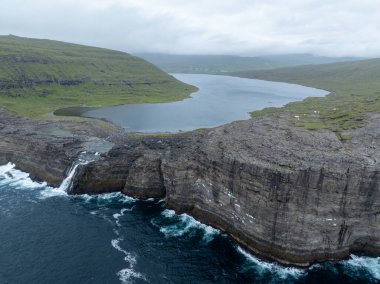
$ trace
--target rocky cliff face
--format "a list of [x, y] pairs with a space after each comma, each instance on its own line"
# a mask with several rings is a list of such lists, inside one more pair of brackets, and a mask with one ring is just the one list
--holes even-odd
[[304, 266], [315, 262], [346, 257], [353, 251], [380, 254], [380, 224], [377, 219], [380, 213], [380, 150], [380, 122], [376, 117], [366, 128], [355, 131], [350, 142], [342, 143], [333, 132], [313, 132], [289, 127], [286, 122], [265, 118], [234, 123], [214, 129], [197, 131], [168, 137], [119, 138], [118, 145], [99, 161], [80, 170], [75, 185], [75, 193], [117, 191], [138, 197], [166, 197], [167, 206], [192, 215], [203, 221], [227, 232], [247, 248], [261, 255], [284, 263]]
[[[315, 262], [346, 257], [350, 252], [357, 251], [374, 254], [380, 254], [380, 190], [380, 117], [373, 117], [366, 127], [352, 132], [352, 140], [342, 143], [333, 132], [313, 132], [291, 127], [284, 121], [266, 118], [237, 122], [217, 128], [200, 130], [176, 135], [138, 137], [118, 136], [111, 139], [115, 146], [97, 161], [79, 167], [72, 189], [73, 194], [119, 191], [137, 197], [166, 197], [167, 206], [173, 208], [178, 212], [186, 212], [205, 222], [225, 231], [247, 248], [263, 256], [287, 264], [305, 266]], [[41, 137], [32, 135], [15, 144], [15, 138], [21, 134], [4, 132], [7, 127], [3, 126], [1, 140], [0, 162], [7, 160], [21, 163], [24, 169], [41, 178], [61, 179], [76, 155], [90, 145], [84, 136], [60, 137], [46, 141]], [[47, 157], [53, 151], [55, 156]]]
[[54, 186], [58, 186], [65, 177], [68, 171], [81, 152], [86, 151], [97, 151], [102, 152], [107, 150], [113, 145], [103, 139], [109, 135], [107, 131], [96, 125], [86, 122], [80, 124], [71, 122], [41, 121], [27, 119], [12, 115], [4, 110], [0, 109], [0, 164], [11, 162], [16, 164], [18, 168], [26, 172], [30, 173], [31, 177], [40, 181], [45, 181]]

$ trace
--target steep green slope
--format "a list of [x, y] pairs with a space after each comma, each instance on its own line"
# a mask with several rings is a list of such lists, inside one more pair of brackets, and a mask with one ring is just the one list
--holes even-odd
[[59, 108], [71, 106], [105, 106], [129, 103], [164, 102], [183, 99], [196, 90], [195, 87], [185, 84], [168, 75], [153, 65], [137, 57], [121, 52], [48, 40], [33, 39], [10, 36], [0, 36], [0, 105], [23, 115], [37, 117]]
[[358, 60], [358, 58], [347, 57], [337, 58], [332, 57], [316, 56], [309, 54], [299, 54], [277, 55], [269, 56], [247, 57], [224, 55], [177, 55], [163, 54], [143, 53], [138, 55], [166, 71], [167, 72], [176, 73], [197, 73], [222, 74], [228, 72], [232, 72], [252, 70], [260, 70], [303, 65], [310, 64], [323, 64], [335, 62], [349, 61]]
[[380, 59], [367, 60], [352, 62], [328, 64], [315, 66], [305, 66], [273, 70], [241, 72], [233, 73], [231, 75], [249, 78], [254, 78], [273, 81], [279, 81], [291, 83], [295, 83], [322, 89], [329, 90], [331, 94], [323, 98], [309, 98], [303, 101], [289, 104], [283, 108], [278, 109], [274, 108], [269, 108], [262, 111], [253, 112], [252, 116], [265, 115], [269, 114], [285, 117], [294, 121], [295, 125], [301, 126], [311, 129], [327, 128], [340, 133], [345, 130], [356, 128], [361, 126], [370, 113], [380, 113]]

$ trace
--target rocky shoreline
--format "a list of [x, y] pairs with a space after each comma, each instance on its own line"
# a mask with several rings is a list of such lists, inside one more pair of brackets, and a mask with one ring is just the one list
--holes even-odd
[[113, 129], [106, 129], [92, 122], [38, 121], [13, 116], [0, 109], [0, 163], [13, 162], [22, 170], [29, 172], [33, 178], [46, 181], [55, 186], [60, 183], [81, 152], [85, 151], [102, 153], [99, 160], [78, 167], [72, 187], [72, 194], [93, 194], [118, 191], [137, 198], [165, 197], [167, 206], [181, 213], [187, 213], [206, 223], [225, 231], [246, 248], [266, 258], [276, 260], [286, 265], [307, 266], [313, 263], [344, 258], [352, 252], [380, 255], [380, 224], [377, 219], [380, 215], [380, 116], [373, 115], [364, 128], [351, 131], [352, 139], [343, 142], [331, 131], [311, 131], [293, 127], [285, 120], [266, 117], [231, 123], [220, 127], [170, 135], [142, 136], [119, 134]]

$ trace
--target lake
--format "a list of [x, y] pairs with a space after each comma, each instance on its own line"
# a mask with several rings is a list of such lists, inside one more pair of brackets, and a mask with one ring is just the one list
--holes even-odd
[[153, 104], [131, 104], [94, 109], [84, 112], [83, 116], [107, 120], [122, 127], [128, 132], [170, 132], [187, 131], [196, 129], [213, 127], [239, 120], [250, 119], [250, 111], [259, 110], [268, 107], [280, 107], [290, 102], [302, 100], [307, 97], [316, 97], [325, 96], [328, 91], [291, 84], [226, 76], [198, 74], [171, 74], [177, 79], [200, 88], [198, 92], [192, 94], [190, 98], [177, 102]]

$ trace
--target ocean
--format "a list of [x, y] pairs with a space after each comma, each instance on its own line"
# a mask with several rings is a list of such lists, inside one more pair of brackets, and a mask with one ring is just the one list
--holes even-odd
[[314, 265], [307, 269], [284, 267], [276, 263], [263, 261], [245, 251], [227, 235], [214, 228], [201, 223], [186, 214], [178, 215], [173, 211], [165, 208], [165, 200], [152, 199], [146, 200], [137, 200], [118, 193], [91, 196], [87, 195], [69, 196], [66, 192], [69, 180], [58, 188], [52, 188], [43, 183], [32, 182], [28, 174], [16, 169], [14, 164], [0, 165], [0, 283], [57, 283], [231, 283], [380, 283], [380, 258], [353, 255], [347, 260]]

